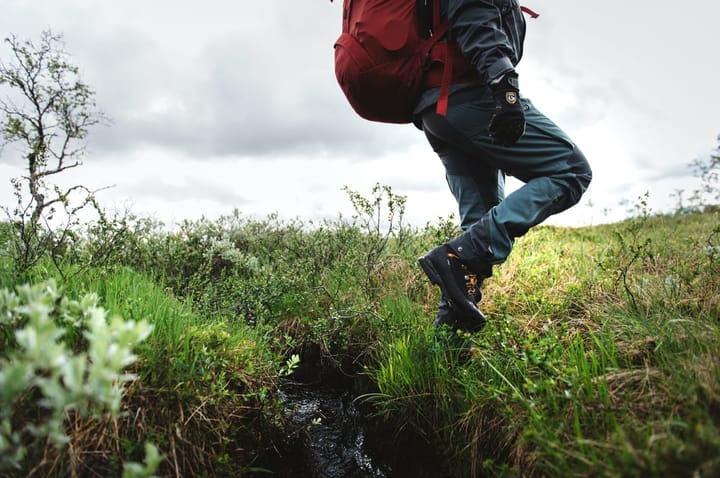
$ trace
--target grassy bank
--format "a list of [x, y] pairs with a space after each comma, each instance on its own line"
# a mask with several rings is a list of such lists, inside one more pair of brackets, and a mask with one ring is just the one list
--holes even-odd
[[519, 241], [511, 261], [498, 268], [486, 287], [482, 307], [490, 318], [487, 327], [475, 337], [474, 358], [461, 366], [428, 334], [408, 333], [382, 343], [371, 371], [380, 392], [369, 396], [380, 412], [401, 427], [419, 427], [445, 451], [452, 476], [716, 476], [720, 471], [720, 436], [718, 432], [720, 385], [718, 321], [720, 317], [720, 217], [716, 214], [667, 217], [640, 217], [619, 224], [579, 229], [540, 228]]
[[[458, 352], [431, 327], [439, 292], [427, 282], [415, 261], [420, 254], [456, 233], [451, 221], [441, 221], [419, 230], [404, 228], [397, 220], [397, 202], [378, 215], [379, 203], [351, 196], [359, 213], [354, 222], [338, 221], [316, 224], [247, 219], [236, 215], [216, 221], [187, 222], [171, 233], [142, 220], [116, 236], [115, 247], [103, 267], [82, 267], [93, 253], [92, 240], [66, 253], [59, 269], [47, 261], [21, 275], [3, 262], [0, 286], [10, 288], [55, 277], [68, 297], [97, 293], [103, 308], [128, 320], [146, 319], [155, 326], [151, 336], [137, 347], [138, 360], [130, 368], [138, 377], [126, 387], [121, 417], [101, 419], [68, 415], [66, 426], [72, 445], [58, 451], [36, 442], [20, 471], [59, 476], [95, 469], [118, 475], [123, 460], [140, 460], [144, 441], [153, 441], [164, 456], [159, 472], [165, 476], [221, 476], [246, 474], [270, 450], [283, 448], [289, 425], [281, 416], [277, 389], [294, 353], [317, 369], [339, 369], [355, 378], [360, 401], [389, 431], [394, 443], [402, 443], [404, 435], [423, 436], [443, 456], [448, 476], [713, 476], [720, 474], [720, 335], [720, 214], [713, 212], [668, 216], [640, 216], [618, 224], [576, 229], [540, 227], [518, 240], [513, 254], [484, 285], [481, 306], [490, 319], [486, 328], [474, 337], [473, 357], [460, 364]], [[13, 410], [13, 421], [31, 420], [38, 410], [30, 389]], [[389, 230], [377, 224], [380, 218], [391, 220]], [[13, 345], [11, 339], [0, 355], [6, 357]]]
[[[279, 406], [271, 391], [275, 390], [281, 362], [267, 343], [270, 337], [262, 331], [222, 320], [199, 316], [188, 302], [182, 302], [149, 278], [123, 266], [108, 269], [79, 270], [74, 267], [64, 268], [65, 277], [58, 277], [63, 300], [81, 298], [89, 293], [98, 295], [108, 317], [117, 316], [130, 321], [147, 320], [154, 327], [149, 337], [135, 349], [138, 359], [125, 369], [136, 377], [125, 387], [120, 415], [76, 413], [74, 404], [66, 409], [65, 428], [69, 440], [66, 446], [59, 448], [49, 441], [32, 440], [28, 429], [23, 433], [28, 449], [19, 469], [3, 469], [3, 476], [121, 476], [124, 463], [144, 460], [144, 443], [151, 442], [164, 454], [161, 475], [214, 476], [242, 473], [280, 431], [276, 422]], [[29, 389], [13, 408], [12, 422], [18, 424], [42, 421], [43, 409], [37, 390]], [[67, 342], [74, 353], [84, 353], [87, 346], [81, 335], [68, 326], [68, 333], [57, 340]], [[42, 284], [53, 273], [41, 267], [33, 270], [24, 279], [31, 283]], [[11, 349], [2, 351], [4, 358], [14, 346], [9, 333], [3, 326], [4, 344]], [[267, 444], [262, 441], [263, 432], [270, 439]], [[68, 339], [67, 335], [80, 336], [76, 339]], [[55, 360], [70, 360], [69, 356]]]

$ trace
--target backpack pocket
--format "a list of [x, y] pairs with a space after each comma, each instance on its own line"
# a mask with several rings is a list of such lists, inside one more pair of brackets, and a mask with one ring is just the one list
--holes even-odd
[[384, 49], [370, 52], [352, 35], [343, 33], [335, 43], [335, 71], [337, 80], [347, 99], [357, 114], [368, 120], [391, 123], [412, 123], [412, 113], [423, 88], [423, 72], [420, 55], [388, 51]]

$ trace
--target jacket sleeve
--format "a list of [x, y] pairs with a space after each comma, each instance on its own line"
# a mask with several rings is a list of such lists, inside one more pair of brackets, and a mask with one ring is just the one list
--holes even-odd
[[464, 54], [480, 73], [483, 80], [489, 81], [513, 69], [522, 56], [522, 44], [525, 32], [525, 22], [519, 7], [517, 0], [448, 0], [448, 16], [451, 26], [451, 34]]

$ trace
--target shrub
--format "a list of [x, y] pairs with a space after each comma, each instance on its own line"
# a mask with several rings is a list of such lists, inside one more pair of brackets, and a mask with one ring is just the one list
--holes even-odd
[[[76, 301], [64, 296], [53, 280], [35, 285], [21, 285], [13, 292], [6, 289], [0, 290], [0, 328], [3, 351], [0, 361], [0, 470], [22, 470], [27, 457], [48, 444], [60, 451], [69, 440], [64, 426], [68, 415], [100, 417], [107, 414], [118, 416], [125, 383], [135, 377], [122, 371], [136, 359], [131, 349], [150, 335], [152, 327], [144, 321], [123, 321], [118, 315], [107, 319], [105, 310], [98, 306], [98, 297], [91, 293]], [[132, 465], [124, 476], [142, 476], [153, 472], [160, 460], [156, 450], [150, 445], [148, 466]]]

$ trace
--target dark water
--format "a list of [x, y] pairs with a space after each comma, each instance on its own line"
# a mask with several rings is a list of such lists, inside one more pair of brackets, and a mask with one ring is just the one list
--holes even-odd
[[420, 478], [445, 476], [440, 470], [434, 452], [421, 440], [393, 430], [380, 428], [368, 418], [354, 398], [352, 387], [344, 387], [288, 382], [283, 385], [281, 392], [285, 416], [298, 428], [293, 436], [289, 437], [287, 449], [274, 458], [272, 463], [263, 465], [273, 472], [270, 476], [286, 478], [402, 478], [407, 477]]
[[387, 478], [391, 475], [387, 465], [380, 463], [373, 456], [363, 424], [363, 418], [349, 391], [327, 386], [313, 386], [296, 383], [286, 383], [281, 392], [281, 397], [285, 405], [284, 413], [298, 428], [295, 450], [290, 459], [293, 469], [285, 472], [285, 477], [362, 478]]

